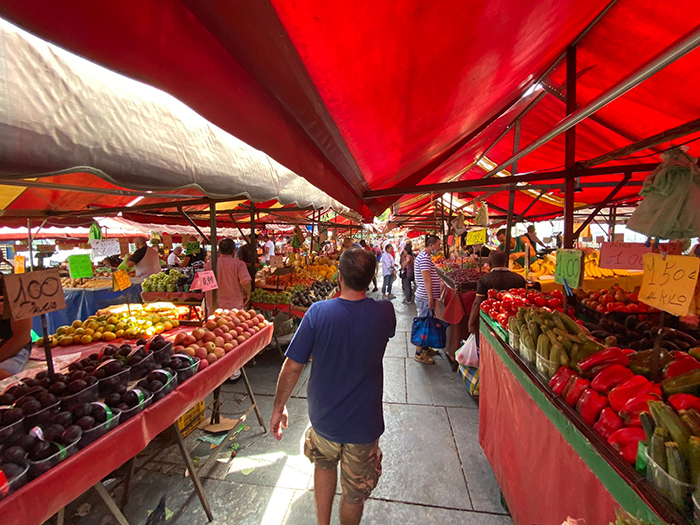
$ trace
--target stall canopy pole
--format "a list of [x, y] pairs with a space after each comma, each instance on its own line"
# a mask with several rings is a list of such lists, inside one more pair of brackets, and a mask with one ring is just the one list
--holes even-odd
[[[217, 227], [216, 204], [215, 202], [211, 202], [209, 207], [210, 215], [209, 221], [210, 231], [210, 239], [211, 243], [210, 248], [210, 255], [211, 267], [218, 284], [219, 283], [218, 268], [218, 254]], [[218, 307], [218, 289], [212, 289], [212, 310], [216, 310]]]
[[616, 219], [616, 207], [612, 206], [610, 209], [609, 219], [609, 223], [608, 242], [614, 242], [614, 234]]
[[[574, 125], [566, 130], [565, 137], [565, 167], [566, 171], [564, 205], [564, 218], [563, 247], [569, 249], [574, 247], [573, 217], [574, 215], [574, 189], [575, 176], [574, 172], [576, 140], [576, 129]], [[576, 111], [576, 47], [570, 45], [566, 51], [566, 112], [567, 118]]]
[[625, 176], [618, 184], [610, 193], [603, 202], [598, 205], [594, 209], [579, 227], [574, 234], [574, 238], [578, 238], [581, 233], [590, 223], [597, 215], [615, 196], [623, 186], [625, 186], [631, 177], [631, 174], [626, 174]]
[[209, 239], [200, 228], [189, 216], [183, 209], [182, 207], [177, 208], [180, 213], [195, 229], [200, 235], [203, 239], [205, 243], [210, 243]]
[[[509, 192], [509, 203], [507, 212], [506, 227], [505, 252], [508, 257], [511, 251], [511, 243], [515, 201], [515, 189], [511, 188]], [[521, 130], [521, 123], [520, 119], [516, 119], [514, 129], [513, 150], [513, 154], [517, 153], [519, 149]], [[511, 168], [511, 173], [517, 173], [517, 161], [515, 161]]]
[[246, 261], [252, 264], [252, 276], [251, 289], [254, 290], [255, 288], [255, 277], [257, 270], [257, 245], [255, 229], [255, 207], [253, 202], [251, 202], [250, 211], [250, 238], [252, 261]]

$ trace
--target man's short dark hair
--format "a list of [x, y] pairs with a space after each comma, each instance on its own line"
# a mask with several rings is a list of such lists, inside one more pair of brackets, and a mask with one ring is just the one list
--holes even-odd
[[227, 238], [219, 241], [219, 252], [223, 255], [233, 255], [235, 248], [235, 244], [232, 239]]
[[357, 247], [353, 247], [344, 251], [341, 256], [338, 268], [340, 274], [346, 286], [354, 291], [362, 291], [366, 290], [375, 274], [376, 266], [376, 260], [375, 256], [367, 251]]
[[499, 250], [495, 250], [490, 252], [489, 257], [489, 264], [492, 268], [503, 267], [507, 265], [508, 258], [505, 251]]
[[504, 228], [502, 228], [498, 230], [496, 234], [496, 237], [499, 237], [501, 235], [506, 235], [506, 229]]
[[436, 235], [431, 235], [428, 235], [426, 239], [426, 247], [430, 245], [434, 244], [440, 240], [438, 236]]
[[367, 244], [365, 240], [363, 239], [359, 241], [360, 246], [364, 248], [368, 245]]

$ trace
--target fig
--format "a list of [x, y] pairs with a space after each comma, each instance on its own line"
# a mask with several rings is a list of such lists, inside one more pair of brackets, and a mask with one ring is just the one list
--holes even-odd
[[12, 480], [22, 474], [23, 468], [16, 464], [12, 463], [6, 463], [4, 464], [0, 464], [0, 469], [5, 475], [8, 480]]
[[88, 430], [94, 427], [96, 422], [94, 417], [88, 416], [84, 416], [77, 421], [76, 424], [78, 426], [83, 430]]
[[0, 462], [4, 463], [8, 463], [21, 464], [24, 459], [25, 459], [26, 453], [25, 449], [19, 446], [12, 446], [3, 451], [2, 456], [0, 456]]
[[44, 439], [47, 441], [56, 441], [61, 435], [65, 430], [64, 426], [56, 424], [50, 424], [44, 431]]
[[40, 461], [45, 459], [49, 457], [57, 451], [57, 447], [55, 444], [45, 441], [39, 441], [33, 445], [29, 454], [29, 458], [33, 461]]
[[52, 423], [62, 425], [63, 427], [67, 427], [71, 425], [73, 421], [73, 414], [69, 411], [64, 411], [59, 413], [54, 416]]
[[45, 408], [53, 405], [57, 403], [58, 401], [57, 397], [53, 394], [46, 392], [48, 393], [44, 393], [37, 397], [37, 399], [41, 405], [41, 406]]
[[86, 382], [86, 381], [80, 379], [76, 380], [75, 380], [68, 384], [68, 393], [71, 394], [75, 394], [82, 391], [83, 390], [88, 386]]
[[31, 400], [23, 404], [21, 408], [24, 415], [31, 415], [37, 413], [43, 409], [42, 405], [36, 399], [32, 398]]
[[83, 430], [80, 426], [76, 424], [68, 427], [60, 436], [59, 441], [66, 446], [71, 444], [79, 440], [82, 436]]
[[19, 438], [19, 439], [15, 444], [20, 447], [24, 449], [25, 451], [29, 451], [33, 445], [38, 439], [37, 437], [32, 434], [25, 434]]
[[67, 393], [68, 388], [66, 382], [55, 382], [49, 389], [49, 393], [53, 394], [59, 397], [64, 397]]
[[16, 400], [15, 396], [14, 396], [10, 394], [4, 394], [0, 395], [0, 406], [7, 406], [12, 405], [15, 401]]

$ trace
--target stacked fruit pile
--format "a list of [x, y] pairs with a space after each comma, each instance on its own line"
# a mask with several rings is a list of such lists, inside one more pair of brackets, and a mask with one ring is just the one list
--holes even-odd
[[[533, 290], [519, 289], [512, 289], [508, 291], [498, 291], [493, 289], [488, 291], [488, 298], [480, 304], [480, 309], [494, 320], [500, 324], [504, 329], [508, 328], [509, 319], [517, 314], [520, 307], [532, 306], [545, 307], [551, 310], [559, 310], [563, 312], [563, 294], [557, 290], [550, 292], [541, 292]], [[569, 310], [573, 315], [573, 309]]]
[[184, 274], [174, 269], [170, 269], [169, 271], [165, 271], [151, 275], [142, 284], [142, 291], [147, 292], [155, 291], [162, 292], [174, 292], [178, 291], [178, 284], [182, 278], [183, 279], [187, 280]]
[[290, 304], [291, 294], [286, 291], [281, 292], [271, 291], [259, 288], [256, 288], [251, 295], [251, 299], [254, 303], [275, 304]]
[[112, 287], [112, 280], [103, 278], [75, 279], [64, 277], [61, 280], [62, 289], [71, 288], [89, 289], [106, 288]]
[[629, 314], [630, 313], [641, 313], [658, 312], [655, 308], [649, 306], [643, 303], [639, 302], [637, 294], [625, 292], [620, 286], [616, 285], [609, 289], [602, 289], [598, 291], [585, 291], [581, 289], [576, 289], [576, 296], [584, 306], [600, 313], [604, 313], [616, 312]]

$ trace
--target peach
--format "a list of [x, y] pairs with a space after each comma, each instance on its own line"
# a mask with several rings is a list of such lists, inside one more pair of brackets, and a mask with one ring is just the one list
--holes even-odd
[[210, 365], [218, 359], [216, 355], [213, 353], [209, 353], [208, 355], [207, 353], [206, 359], [209, 363]]
[[209, 366], [209, 362], [205, 359], [200, 359], [198, 369], [198, 371], [200, 371], [208, 367]]
[[221, 347], [217, 347], [214, 351], [213, 353], [219, 358], [223, 357], [225, 354], [226, 353], [224, 348]]
[[204, 344], [204, 348], [210, 353], [214, 351], [216, 347], [215, 343], [211, 341]]
[[207, 354], [207, 350], [203, 348], [199, 347], [195, 352], [195, 356], [201, 359], [206, 359]]
[[208, 342], [213, 341], [216, 337], [213, 332], [208, 332], [210, 331], [206, 332], [205, 333], [202, 339], [204, 342]]

